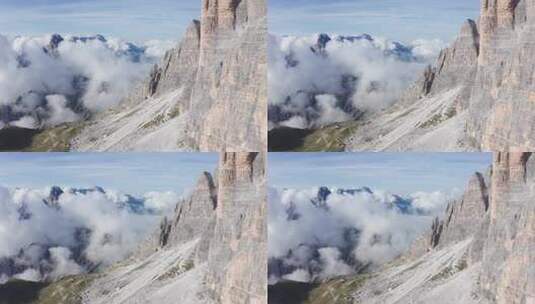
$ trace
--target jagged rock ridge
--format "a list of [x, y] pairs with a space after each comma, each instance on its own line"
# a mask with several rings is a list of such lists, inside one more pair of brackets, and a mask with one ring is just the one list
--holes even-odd
[[178, 47], [168, 52], [160, 64], [154, 67], [147, 81], [128, 97], [121, 106], [98, 117], [73, 141], [73, 148], [80, 150], [146, 150], [263, 151], [266, 146], [267, 126], [265, 119], [267, 111], [267, 72], [266, 38], [267, 34], [266, 5], [264, 0], [229, 0], [221, 1], [203, 0], [201, 21], [193, 21]]

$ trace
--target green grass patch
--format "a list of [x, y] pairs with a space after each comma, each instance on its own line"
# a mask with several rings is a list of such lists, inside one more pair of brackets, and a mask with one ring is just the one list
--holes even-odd
[[156, 116], [156, 117], [149, 121], [145, 123], [140, 128], [147, 129], [161, 125], [166, 119], [166, 115], [165, 115], [161, 113]]
[[419, 128], [425, 129], [434, 127], [440, 124], [453, 117], [457, 114], [456, 109], [453, 105], [444, 113], [440, 113], [433, 115], [430, 119], [423, 123], [419, 125]]
[[192, 260], [188, 260], [183, 262], [181, 261], [176, 265], [163, 274], [158, 277], [156, 280], [161, 281], [174, 278], [194, 268], [194, 263]]
[[181, 113], [180, 108], [177, 106], [170, 110], [172, 111], [169, 111], [167, 115], [169, 119], [172, 119], [179, 116]]
[[431, 279], [431, 281], [438, 281], [447, 279], [451, 277], [457, 273], [462, 271], [468, 267], [467, 261], [465, 259], [461, 259], [457, 264], [453, 265], [451, 265], [445, 268], [440, 272], [434, 275]]

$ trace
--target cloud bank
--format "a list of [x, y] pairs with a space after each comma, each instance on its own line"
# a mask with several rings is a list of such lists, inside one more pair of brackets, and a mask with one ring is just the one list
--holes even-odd
[[98, 187], [90, 189], [72, 189], [55, 187], [44, 189], [7, 188], [0, 186], [0, 252], [0, 284], [12, 278], [34, 281], [54, 280], [67, 275], [83, 273], [115, 262], [127, 257], [148, 234], [156, 228], [162, 216], [170, 213], [180, 198], [173, 192], [152, 192], [138, 198], [114, 191], [107, 191]]
[[171, 42], [150, 41], [143, 45], [137, 45], [117, 39], [107, 39], [99, 35], [90, 37], [62, 36], [56, 34], [39, 37], [18, 37], [10, 38], [0, 35], [0, 127], [8, 125], [29, 128], [41, 128], [78, 120], [118, 104], [140, 81], [146, 77], [151, 67], [171, 46]]
[[446, 204], [451, 198], [440, 192], [426, 193], [420, 192], [404, 197], [366, 188], [351, 190], [320, 188], [305, 190], [286, 189], [282, 190], [270, 188], [268, 198], [269, 206], [268, 233], [269, 279], [271, 284], [284, 280], [307, 282], [366, 271], [392, 260], [407, 250], [412, 242], [429, 227], [433, 218], [442, 214]]
[[372, 111], [386, 107], [395, 101], [400, 95], [418, 76], [425, 66], [433, 61], [445, 44], [438, 40], [418, 40], [408, 45], [367, 35], [355, 36], [331, 36], [324, 34], [301, 37], [286, 36], [282, 37], [270, 35], [268, 44], [269, 114], [270, 128], [285, 126], [297, 128], [313, 128], [358, 117], [364, 111]]

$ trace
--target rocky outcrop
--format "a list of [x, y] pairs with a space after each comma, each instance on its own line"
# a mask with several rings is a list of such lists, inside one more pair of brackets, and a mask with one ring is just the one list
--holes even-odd
[[197, 250], [196, 259], [201, 261], [206, 259], [209, 240], [208, 238], [214, 226], [217, 203], [217, 189], [211, 174], [207, 172], [204, 172], [191, 195], [186, 199], [178, 203], [172, 221], [165, 217], [160, 225], [159, 240], [160, 247], [171, 247], [186, 243], [195, 239], [200, 239]]
[[488, 177], [486, 179], [482, 173], [475, 173], [471, 178], [461, 199], [448, 203], [444, 216], [435, 218], [429, 231], [421, 237], [413, 244], [409, 255], [413, 257], [418, 257], [425, 253], [438, 248], [447, 246], [475, 236], [480, 230], [488, 215], [489, 202]]
[[434, 67], [431, 69], [433, 76], [429, 77], [430, 71], [424, 72], [425, 95], [433, 93], [435, 94], [455, 87], [462, 86], [466, 88], [463, 93], [465, 98], [469, 97], [470, 90], [472, 86], [473, 80], [476, 71], [477, 61], [479, 53], [479, 42], [480, 38], [476, 23], [472, 20], [467, 20], [462, 27], [458, 37], [450, 47], [441, 52]]
[[472, 92], [475, 88], [475, 80], [477, 72], [477, 63], [480, 51], [480, 35], [476, 22], [468, 19], [463, 25], [456, 39], [449, 48], [444, 49], [440, 54], [434, 66], [428, 66], [418, 80], [402, 94], [397, 102], [383, 111], [373, 113], [367, 117], [355, 127], [356, 131], [351, 135], [344, 139], [346, 150], [355, 151], [405, 151], [409, 150], [420, 151], [439, 151], [443, 152], [473, 150], [477, 150], [476, 144], [472, 138], [468, 138], [466, 129], [467, 113], [470, 106], [470, 99]]
[[[520, 304], [535, 303], [535, 250], [535, 191], [535, 160], [531, 153], [496, 153], [490, 173], [485, 175], [476, 174], [472, 177], [461, 199], [449, 205], [444, 217], [436, 219], [432, 224], [430, 231], [414, 243], [408, 254], [378, 271], [366, 276], [343, 277], [324, 282], [316, 286], [309, 285], [305, 295], [308, 300], [300, 300], [299, 303], [333, 303], [342, 298], [345, 303], [397, 304], [452, 303], [475, 304]], [[337, 285], [343, 288], [331, 288]]]
[[[196, 74], [199, 57], [200, 39], [201, 35], [200, 30], [201, 26], [199, 21], [194, 20], [187, 29], [179, 45], [174, 49], [167, 52], [159, 65], [155, 65], [148, 80], [145, 85], [143, 92], [143, 98], [147, 98], [165, 94], [183, 86], [184, 90], [179, 100], [189, 101]], [[186, 110], [187, 102], [181, 103], [184, 111]]]
[[[442, 70], [446, 75], [436, 77], [441, 83], [434, 84], [435, 88], [451, 88], [462, 85], [464, 92], [458, 97], [462, 105], [462, 109], [468, 109], [466, 132], [467, 139], [476, 149], [498, 151], [529, 151], [535, 147], [535, 131], [532, 127], [535, 110], [533, 93], [535, 89], [532, 72], [535, 66], [532, 54], [535, 50], [535, 30], [535, 5], [528, 0], [483, 0], [479, 25], [472, 21], [465, 23], [459, 37], [451, 48], [442, 53], [437, 64], [437, 74]], [[445, 54], [449, 53], [453, 60], [442, 60]]]
[[487, 212], [489, 203], [488, 191], [487, 187], [488, 181], [486, 181], [482, 174], [477, 173], [472, 176], [461, 200], [451, 204], [447, 207], [446, 216], [444, 220], [444, 225], [443, 234], [439, 243], [445, 244], [449, 244], [463, 240], [470, 236], [474, 236], [483, 222]]

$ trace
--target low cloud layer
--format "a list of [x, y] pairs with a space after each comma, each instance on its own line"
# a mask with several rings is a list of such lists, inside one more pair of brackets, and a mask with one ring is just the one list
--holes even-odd
[[322, 34], [305, 37], [281, 37], [270, 35], [268, 44], [269, 72], [269, 115], [270, 127], [285, 126], [297, 128], [314, 128], [336, 122], [344, 121], [357, 117], [364, 111], [372, 111], [383, 108], [393, 103], [408, 86], [415, 80], [426, 65], [432, 62], [445, 45], [440, 40], [417, 40], [406, 46], [396, 42], [364, 35], [360, 36], [330, 36]]
[[174, 192], [152, 192], [138, 198], [112, 191], [107, 191], [98, 187], [91, 189], [70, 189], [55, 187], [44, 189], [7, 188], [0, 186], [0, 252], [0, 284], [12, 278], [34, 281], [53, 280], [67, 275], [78, 274], [102, 267], [123, 259], [131, 253], [157, 226], [162, 216], [172, 211], [179, 198]]
[[269, 250], [269, 269], [270, 285], [282, 280], [307, 282], [366, 271], [392, 260], [407, 250], [412, 242], [427, 229], [435, 216], [442, 214], [446, 204], [451, 199], [441, 192], [427, 193], [419, 192], [406, 197], [402, 197], [366, 188], [354, 190], [329, 189], [325, 188], [304, 190], [289, 189], [281, 190], [270, 188], [269, 193], [269, 224], [268, 228]]
[[0, 128], [7, 125], [29, 128], [38, 128], [57, 125], [62, 123], [75, 121], [118, 104], [140, 81], [146, 77], [152, 65], [172, 46], [172, 42], [150, 41], [143, 45], [137, 45], [116, 39], [107, 39], [101, 36], [85, 37], [50, 35], [39, 37], [20, 37], [10, 38], [0, 35]]

